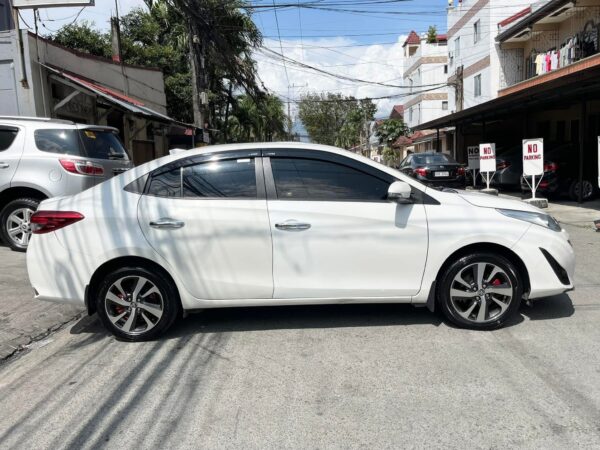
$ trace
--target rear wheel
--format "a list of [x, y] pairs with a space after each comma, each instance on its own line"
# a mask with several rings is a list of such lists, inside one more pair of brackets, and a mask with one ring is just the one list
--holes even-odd
[[588, 180], [583, 180], [581, 184], [579, 181], [573, 181], [569, 188], [569, 196], [572, 200], [577, 201], [579, 200], [579, 195], [581, 189], [582, 191], [582, 200], [586, 201], [592, 198], [594, 193], [594, 186], [592, 182]]
[[0, 213], [0, 234], [3, 240], [12, 250], [25, 252], [27, 248], [31, 235], [30, 218], [37, 209], [40, 201], [33, 198], [20, 198], [10, 202], [4, 207]]
[[485, 330], [492, 330], [500, 327], [513, 316], [517, 314], [522, 296], [523, 290], [521, 278], [512, 263], [504, 257], [489, 253], [476, 253], [462, 257], [446, 268], [441, 277], [438, 292], [438, 299], [441, 309], [448, 320], [461, 327], [466, 328]]
[[107, 275], [100, 286], [96, 300], [96, 309], [106, 328], [119, 338], [131, 341], [141, 341], [153, 339], [166, 331], [173, 323], [177, 317], [180, 309], [180, 303], [177, 291], [171, 280], [162, 271], [154, 271], [141, 267], [127, 267], [115, 271]]

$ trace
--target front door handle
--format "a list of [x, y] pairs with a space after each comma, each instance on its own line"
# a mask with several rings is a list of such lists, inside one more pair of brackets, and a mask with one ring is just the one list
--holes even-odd
[[149, 225], [154, 228], [159, 229], [177, 229], [181, 228], [186, 224], [182, 221], [169, 218], [161, 218], [150, 222]]
[[0, 169], [5, 169], [10, 167], [10, 165], [9, 164], [4, 162], [0, 162]]
[[299, 222], [295, 220], [288, 220], [281, 223], [276, 223], [275, 226], [278, 229], [285, 231], [302, 231], [307, 230], [311, 228], [311, 224]]

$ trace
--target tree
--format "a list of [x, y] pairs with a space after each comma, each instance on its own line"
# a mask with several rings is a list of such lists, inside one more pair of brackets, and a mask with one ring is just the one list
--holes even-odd
[[428, 43], [436, 43], [437, 41], [437, 29], [435, 25], [431, 25], [428, 29], [426, 41]]
[[404, 136], [408, 134], [409, 130], [408, 128], [402, 119], [388, 119], [382, 122], [378, 127], [376, 132], [380, 143], [390, 147], [400, 136]]
[[369, 122], [373, 120], [376, 109], [376, 105], [369, 99], [358, 100], [351, 96], [347, 97], [340, 94], [330, 92], [325, 94], [308, 94], [301, 99], [299, 106], [299, 116], [312, 141], [323, 144], [340, 146], [346, 148], [354, 147], [361, 142], [361, 138], [366, 141], [368, 133], [367, 127]]
[[72, 24], [64, 26], [57, 31], [53, 36], [48, 36], [49, 39], [58, 44], [81, 52], [103, 57], [110, 58], [111, 54], [111, 48], [110, 37], [107, 33], [103, 33], [93, 28], [94, 22], [83, 21], [77, 24]]
[[229, 142], [238, 142], [271, 141], [281, 139], [285, 136], [285, 129], [286, 115], [284, 114], [283, 103], [279, 98], [273, 95], [266, 95], [260, 103], [256, 103], [253, 98], [247, 95], [241, 95], [233, 100], [233, 112], [226, 125], [228, 132]]

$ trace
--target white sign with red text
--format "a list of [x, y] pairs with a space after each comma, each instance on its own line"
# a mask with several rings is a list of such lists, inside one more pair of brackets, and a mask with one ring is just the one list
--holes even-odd
[[523, 174], [526, 176], [532, 176], [543, 175], [544, 171], [544, 149], [543, 138], [537, 138], [533, 139], [524, 139], [523, 142], [522, 154], [523, 162]]
[[479, 146], [467, 146], [468, 166], [469, 169], [474, 170], [478, 170], [479, 168]]
[[495, 143], [487, 143], [485, 144], [480, 144], [479, 149], [479, 160], [480, 166], [479, 168], [480, 172], [496, 172], [496, 162]]

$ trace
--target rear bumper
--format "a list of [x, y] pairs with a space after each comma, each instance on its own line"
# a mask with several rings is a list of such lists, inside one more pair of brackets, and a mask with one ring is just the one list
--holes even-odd
[[[71, 254], [60, 243], [56, 237], [55, 232], [33, 236], [28, 247], [26, 258], [27, 262], [27, 267], [30, 283], [34, 290], [35, 299], [54, 302], [71, 304], [85, 307], [85, 285], [91, 277], [91, 273], [87, 273], [86, 266], [77, 255]], [[51, 262], [48, 256], [51, 255]]]

